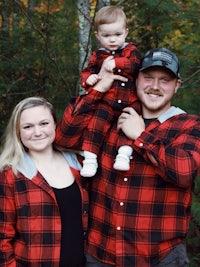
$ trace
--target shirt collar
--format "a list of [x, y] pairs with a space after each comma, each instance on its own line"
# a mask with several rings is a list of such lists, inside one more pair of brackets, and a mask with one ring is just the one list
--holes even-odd
[[[23, 159], [18, 163], [17, 168], [16, 168], [18, 172], [22, 173], [23, 175], [29, 179], [32, 179], [37, 174], [37, 170], [35, 165], [33, 161], [29, 155], [27, 154], [29, 153], [24, 152], [23, 157]], [[64, 157], [65, 157], [66, 161], [68, 162], [69, 166], [75, 169], [80, 170], [81, 168], [81, 166], [77, 158], [75, 153], [73, 152], [62, 152]]]

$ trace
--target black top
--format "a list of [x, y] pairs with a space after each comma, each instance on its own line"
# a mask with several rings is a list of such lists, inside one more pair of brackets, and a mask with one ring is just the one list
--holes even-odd
[[157, 118], [153, 118], [147, 119], [144, 118], [145, 125], [146, 127], [152, 122], [156, 120], [157, 120]]
[[83, 238], [82, 215], [82, 204], [81, 195], [80, 191], [76, 182], [68, 187], [61, 189], [53, 188], [56, 197], [60, 212], [62, 228], [61, 245], [60, 263], [59, 267], [78, 267], [84, 265], [84, 247]]

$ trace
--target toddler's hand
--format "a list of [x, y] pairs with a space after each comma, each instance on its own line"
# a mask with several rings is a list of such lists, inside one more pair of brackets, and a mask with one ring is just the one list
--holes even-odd
[[113, 72], [113, 70], [114, 70], [116, 66], [115, 61], [116, 60], [112, 59], [108, 61], [104, 64], [106, 65], [104, 66], [107, 71]]
[[100, 78], [99, 78], [98, 74], [93, 74], [91, 75], [87, 78], [86, 83], [87, 85], [91, 86], [95, 85]]

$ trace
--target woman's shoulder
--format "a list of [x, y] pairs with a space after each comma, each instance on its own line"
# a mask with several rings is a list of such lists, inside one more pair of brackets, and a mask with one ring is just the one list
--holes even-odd
[[78, 159], [78, 152], [68, 151], [64, 151], [66, 152], [62, 152], [64, 157], [67, 161], [70, 167], [75, 168], [73, 169], [81, 170], [81, 168], [82, 168], [80, 163]]
[[7, 166], [5, 167], [4, 168], [4, 169], [0, 171], [0, 183], [11, 183], [15, 180], [14, 179], [16, 176], [13, 171], [11, 166]]

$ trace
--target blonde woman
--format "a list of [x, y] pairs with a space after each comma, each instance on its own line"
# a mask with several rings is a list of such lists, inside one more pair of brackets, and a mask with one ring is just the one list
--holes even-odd
[[0, 158], [0, 255], [0, 266], [16, 266], [20, 267], [24, 266], [35, 267], [45, 266], [58, 267], [70, 266], [71, 267], [84, 266], [85, 259], [84, 254], [84, 234], [87, 224], [87, 210], [83, 210], [87, 205], [87, 191], [84, 184], [80, 180], [80, 176], [79, 171], [81, 166], [76, 155], [71, 152], [61, 152], [54, 147], [54, 143], [56, 124], [56, 118], [53, 107], [47, 100], [39, 97], [31, 97], [23, 100], [15, 107], [12, 114], [5, 133], [5, 137], [3, 149]]

